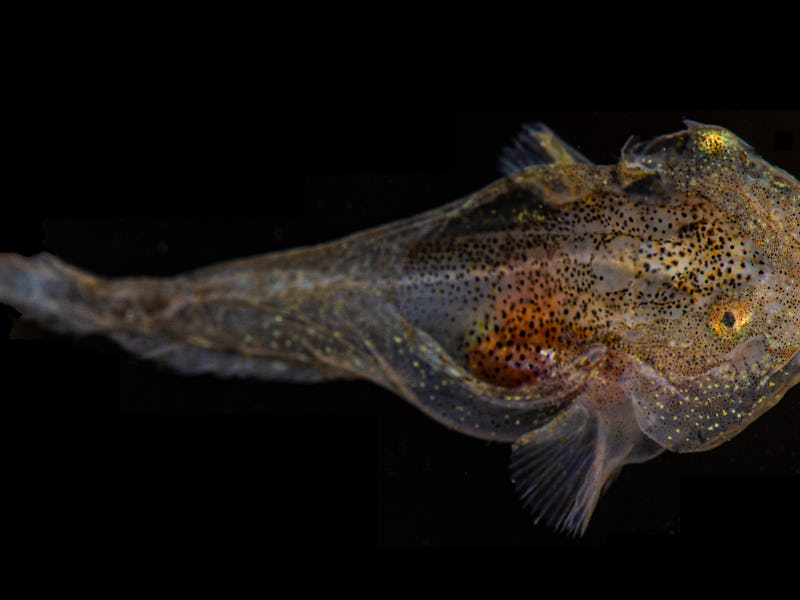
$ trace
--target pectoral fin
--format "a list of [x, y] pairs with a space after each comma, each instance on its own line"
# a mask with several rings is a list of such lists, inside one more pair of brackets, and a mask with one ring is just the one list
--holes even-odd
[[597, 421], [584, 407], [574, 405], [543, 428], [535, 430], [522, 437], [514, 444], [511, 462], [512, 479], [525, 506], [535, 515], [537, 524], [541, 519], [549, 526], [572, 535], [583, 535], [602, 489], [602, 451], [600, 447]]
[[606, 409], [595, 408], [585, 394], [546, 425], [524, 435], [514, 443], [511, 461], [512, 479], [525, 506], [534, 514], [537, 523], [543, 521], [558, 531], [575, 536], [583, 535], [602, 492], [625, 464], [644, 461], [660, 453], [664, 450], [644, 436], [636, 426], [630, 403], [624, 402]]

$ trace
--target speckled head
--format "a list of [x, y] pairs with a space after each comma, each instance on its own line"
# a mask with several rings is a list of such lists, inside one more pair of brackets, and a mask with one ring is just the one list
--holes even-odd
[[650, 334], [633, 345], [633, 354], [642, 360], [639, 370], [625, 382], [637, 406], [637, 417], [643, 430], [667, 448], [679, 451], [705, 450], [728, 440], [775, 403], [798, 381], [800, 337], [800, 186], [791, 175], [764, 162], [748, 145], [723, 128], [688, 122], [688, 130], [624, 149], [623, 163], [628, 171], [641, 170], [658, 175], [670, 189], [713, 207], [718, 223], [706, 223], [696, 230], [692, 266], [672, 276], [673, 285], [691, 302], [678, 319], [665, 319], [661, 325], [649, 329]]
[[687, 129], [677, 133], [659, 137], [644, 143], [627, 145], [623, 151], [622, 162], [628, 164], [629, 168], [657, 172], [675, 189], [705, 198], [713, 204], [728, 221], [736, 223], [743, 233], [753, 238], [761, 250], [772, 259], [779, 263], [783, 271], [800, 278], [800, 182], [790, 174], [766, 162], [745, 142], [724, 128], [687, 121]]

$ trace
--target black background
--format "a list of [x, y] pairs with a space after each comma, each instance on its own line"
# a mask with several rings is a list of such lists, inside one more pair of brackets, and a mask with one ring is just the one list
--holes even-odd
[[[788, 491], [800, 468], [798, 389], [729, 444], [698, 455], [666, 455], [645, 464], [627, 467], [601, 500], [586, 537], [576, 543], [534, 525], [519, 503], [507, 476], [508, 449], [447, 431], [395, 396], [365, 381], [304, 385], [180, 377], [125, 354], [105, 340], [56, 338], [23, 321], [17, 322], [3, 351], [4, 381], [36, 416], [37, 438], [83, 454], [89, 467], [86, 479], [117, 480], [119, 507], [129, 537], [243, 538], [266, 545], [511, 545], [702, 541], [713, 535], [782, 537], [798, 502]], [[215, 112], [203, 101], [180, 92], [153, 98], [128, 99], [133, 109], [108, 121], [108, 128], [81, 129], [74, 121], [53, 116], [42, 124], [50, 144], [25, 148], [30, 161], [20, 161], [20, 176], [29, 183], [6, 205], [0, 250], [32, 254], [44, 248], [79, 266], [104, 275], [166, 275], [225, 259], [324, 241], [419, 212], [470, 193], [497, 178], [496, 159], [501, 148], [526, 121], [543, 121], [596, 163], [614, 162], [629, 135], [645, 138], [680, 129], [682, 117], [729, 127], [772, 163], [800, 174], [800, 111], [611, 110], [461, 110], [365, 98], [299, 114], [267, 110], [242, 89], [236, 101]], [[117, 400], [120, 414], [117, 429], [96, 425]], [[98, 448], [93, 443], [98, 431], [111, 439]]]

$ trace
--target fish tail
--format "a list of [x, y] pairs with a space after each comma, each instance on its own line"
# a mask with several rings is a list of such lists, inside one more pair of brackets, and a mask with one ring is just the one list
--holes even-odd
[[18, 310], [24, 319], [29, 319], [54, 332], [79, 335], [96, 334], [107, 335], [120, 341], [134, 334], [153, 335], [177, 291], [176, 280], [170, 279], [149, 277], [111, 279], [95, 275], [75, 267], [48, 253], [41, 253], [30, 258], [10, 253], [0, 255], [0, 301]]
[[255, 269], [233, 263], [222, 269], [212, 268], [172, 278], [145, 277], [110, 279], [90, 274], [46, 253], [29, 258], [14, 254], [0, 254], [0, 301], [18, 310], [22, 315], [55, 332], [78, 335], [97, 334], [108, 336], [130, 352], [144, 359], [157, 361], [183, 374], [210, 374], [308, 382], [369, 375], [376, 367], [369, 351], [360, 343], [353, 313], [359, 300], [349, 298], [340, 281], [334, 286], [328, 276], [297, 268], [279, 269], [280, 256], [270, 258], [269, 264], [259, 263]]
[[29, 258], [16, 254], [2, 253], [0, 257], [0, 301], [20, 311], [26, 318], [30, 318], [51, 329], [67, 333], [86, 334], [95, 332], [102, 328], [101, 320], [96, 307], [92, 301], [106, 284], [104, 280], [69, 266], [50, 254], [42, 253]]

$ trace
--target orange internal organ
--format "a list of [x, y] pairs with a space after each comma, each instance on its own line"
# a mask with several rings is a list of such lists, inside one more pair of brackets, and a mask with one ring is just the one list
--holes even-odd
[[554, 377], [566, 364], [576, 356], [576, 350], [587, 337], [587, 331], [571, 322], [555, 297], [541, 298], [538, 305], [523, 302], [511, 304], [510, 310], [503, 310], [498, 324], [479, 337], [469, 350], [468, 361], [471, 372], [481, 379], [495, 385], [512, 388], [535, 383], [541, 379]]

